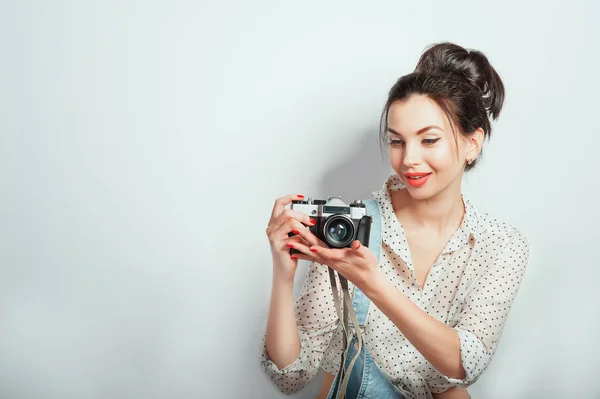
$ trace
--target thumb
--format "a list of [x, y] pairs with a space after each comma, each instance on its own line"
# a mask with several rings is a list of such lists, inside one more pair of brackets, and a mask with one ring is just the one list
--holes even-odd
[[351, 246], [352, 250], [356, 251], [358, 254], [362, 256], [364, 251], [364, 247], [359, 240], [355, 240], [352, 244]]

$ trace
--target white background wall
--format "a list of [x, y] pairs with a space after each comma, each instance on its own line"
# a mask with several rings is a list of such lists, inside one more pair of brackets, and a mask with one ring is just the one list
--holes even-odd
[[[378, 149], [377, 122], [388, 90], [399, 76], [411, 72], [425, 46], [444, 39], [484, 51], [502, 76], [508, 90], [505, 106], [481, 165], [466, 178], [464, 190], [479, 208], [520, 227], [533, 247], [530, 266], [492, 367], [470, 390], [473, 398], [598, 398], [597, 372], [600, 368], [599, 262], [598, 157], [599, 28], [596, 22], [600, 7], [593, 1], [510, 2], [360, 1], [28, 1], [2, 2], [0, 16], [0, 398], [282, 398], [258, 368], [259, 341], [265, 329], [271, 282], [270, 251], [264, 234], [274, 199], [289, 193], [367, 199], [391, 171]], [[321, 373], [295, 398], [314, 398], [322, 379]], [[303, 264], [295, 284], [299, 288], [306, 268]]]

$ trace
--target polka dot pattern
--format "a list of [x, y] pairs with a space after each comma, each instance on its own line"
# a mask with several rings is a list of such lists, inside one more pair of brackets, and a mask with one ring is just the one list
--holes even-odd
[[[453, 386], [467, 387], [475, 382], [487, 368], [497, 348], [505, 322], [523, 278], [529, 256], [528, 241], [516, 228], [487, 214], [481, 213], [463, 196], [466, 212], [462, 223], [431, 268], [424, 287], [419, 284], [416, 278], [405, 233], [392, 208], [391, 192], [405, 188], [396, 174], [388, 178], [381, 189], [372, 194], [380, 206], [382, 221], [382, 251], [379, 265], [393, 284], [424, 311], [455, 330], [460, 340], [462, 364], [467, 374], [464, 379], [455, 379], [440, 373], [421, 355], [394, 324], [375, 306], [371, 304], [365, 330], [365, 343], [379, 366], [398, 387], [411, 393], [414, 398], [432, 398], [432, 394], [442, 392]], [[327, 268], [312, 262], [300, 294], [295, 304], [295, 313], [301, 341], [301, 353], [296, 361], [280, 370], [268, 357], [263, 336], [260, 358], [263, 370], [283, 393], [292, 394], [303, 388], [321, 368], [334, 375], [338, 370], [342, 351], [342, 330], [335, 310]]]

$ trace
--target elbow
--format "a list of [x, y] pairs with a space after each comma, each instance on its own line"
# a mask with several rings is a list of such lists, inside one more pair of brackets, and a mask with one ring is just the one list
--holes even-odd
[[449, 368], [447, 372], [443, 373], [446, 375], [451, 378], [459, 380], [465, 380], [467, 376], [466, 372], [461, 362], [459, 358], [459, 360], [460, 364], [456, 367]]
[[451, 345], [449, 344], [443, 356], [443, 361], [441, 362], [439, 371], [449, 378], [457, 380], [466, 380], [467, 374], [464, 364], [464, 355], [460, 335], [458, 331], [454, 331], [454, 337]]
[[459, 350], [451, 354], [446, 354], [445, 359], [444, 369], [440, 371], [451, 384], [463, 387], [467, 387], [475, 382], [483, 372], [491, 359], [491, 354], [488, 353], [485, 346], [481, 340], [472, 333], [466, 330], [456, 329], [459, 339]]
[[465, 380], [467, 377], [467, 373], [463, 365], [463, 361], [460, 351], [455, 355], [447, 355], [446, 358], [447, 362], [441, 367], [438, 370], [444, 375], [448, 378], [455, 380]]

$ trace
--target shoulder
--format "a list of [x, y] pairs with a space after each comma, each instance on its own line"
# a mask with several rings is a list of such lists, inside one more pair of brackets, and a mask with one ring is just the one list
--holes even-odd
[[506, 220], [498, 217], [488, 212], [480, 212], [478, 219], [478, 228], [481, 234], [481, 239], [487, 241], [487, 244], [503, 248], [510, 247], [514, 250], [518, 249], [525, 252], [529, 252], [529, 242], [527, 238], [520, 228]]

